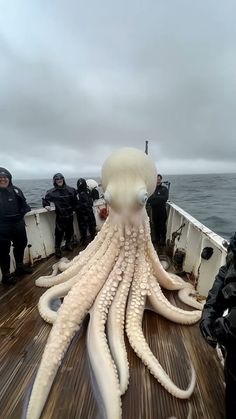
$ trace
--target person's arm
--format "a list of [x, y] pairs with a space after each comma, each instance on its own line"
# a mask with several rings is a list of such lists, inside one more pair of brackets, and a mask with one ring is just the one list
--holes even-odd
[[78, 195], [77, 199], [77, 203], [76, 207], [78, 211], [85, 214], [87, 213], [88, 205], [88, 198], [86, 192], [80, 192]]
[[223, 265], [220, 269], [217, 275], [214, 283], [211, 289], [208, 294], [203, 310], [200, 325], [200, 329], [203, 336], [206, 340], [211, 346], [215, 347], [217, 342], [213, 331], [213, 325], [216, 319], [222, 315], [225, 309], [224, 302], [222, 298], [220, 298], [220, 293], [224, 286], [224, 282], [227, 271], [227, 265]]
[[152, 206], [155, 200], [155, 195], [153, 192], [152, 196], [151, 194], [147, 201], [147, 205], [148, 204]]
[[165, 188], [166, 189], [165, 194], [165, 202], [167, 202], [169, 198], [169, 190], [166, 186]]
[[91, 190], [91, 196], [93, 201], [100, 199], [99, 198], [99, 193], [97, 189], [95, 188]]
[[160, 202], [165, 203], [167, 202], [169, 195], [168, 189], [164, 186], [162, 186], [161, 193], [158, 197]]
[[27, 213], [31, 211], [31, 207], [29, 206], [23, 193], [20, 188], [15, 188], [16, 191], [18, 191], [17, 193], [20, 198], [20, 212], [23, 217], [26, 213]]
[[47, 209], [48, 210], [52, 208], [50, 208], [50, 204], [52, 201], [52, 197], [50, 193], [50, 191], [47, 191], [45, 196], [46, 197], [42, 198], [42, 203], [43, 207]]
[[77, 209], [78, 201], [77, 196], [77, 192], [75, 188], [73, 188], [72, 195], [72, 205], [73, 211], [76, 211]]

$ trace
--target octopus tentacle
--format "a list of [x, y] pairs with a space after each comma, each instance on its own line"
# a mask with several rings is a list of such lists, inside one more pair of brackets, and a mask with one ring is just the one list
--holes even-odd
[[[181, 301], [187, 305], [191, 307], [195, 308], [199, 310], [202, 310], [204, 304], [197, 301], [196, 298], [198, 294], [197, 292], [194, 288], [193, 284], [184, 281], [185, 287], [179, 290], [178, 291], [178, 296], [180, 300]], [[178, 280], [180, 279], [176, 274], [172, 273], [169, 273], [169, 276], [174, 280], [180, 281]]]
[[[79, 328], [85, 316], [92, 305], [96, 296], [105, 282], [113, 267], [116, 259], [116, 249], [118, 242], [113, 240], [108, 250], [101, 261], [95, 266], [82, 278], [80, 282], [75, 284], [65, 298], [63, 304], [58, 311], [57, 317], [49, 336], [48, 340], [34, 384], [27, 412], [27, 419], [39, 419], [56, 374], [66, 351], [74, 335]], [[89, 292], [85, 291], [88, 283], [90, 284]], [[96, 276], [97, 268], [99, 273]]]
[[196, 299], [197, 295], [198, 295], [196, 291], [193, 289], [185, 288], [178, 291], [178, 297], [182, 302], [191, 307], [201, 310], [203, 309], [204, 303], [198, 302]]
[[121, 394], [124, 394], [127, 389], [129, 381], [129, 366], [125, 344], [124, 337], [124, 324], [126, 305], [128, 295], [134, 272], [134, 266], [136, 250], [136, 245], [133, 244], [134, 236], [132, 235], [130, 239], [126, 239], [125, 246], [128, 250], [127, 267], [124, 272], [122, 281], [119, 286], [108, 313], [107, 329], [109, 345], [112, 355], [118, 370]]
[[147, 214], [146, 213], [145, 222], [145, 231], [147, 238], [146, 245], [146, 249], [145, 249], [148, 256], [149, 264], [155, 276], [162, 287], [169, 290], [176, 290], [187, 287], [187, 283], [180, 278], [176, 276], [176, 278], [175, 279], [169, 275], [170, 274], [166, 272], [161, 263], [156, 252], [151, 240], [150, 230], [150, 226]]
[[137, 267], [136, 279], [133, 281], [129, 298], [127, 312], [126, 331], [130, 344], [136, 353], [142, 360], [143, 362], [158, 381], [169, 393], [178, 398], [183, 399], [189, 398], [194, 390], [196, 379], [196, 375], [193, 367], [191, 364], [191, 380], [189, 386], [185, 391], [176, 386], [162, 367], [150, 349], [143, 334], [142, 327], [142, 323], [143, 311], [145, 306], [146, 296], [149, 292], [147, 286], [142, 282], [142, 278], [147, 275], [147, 271], [145, 268], [145, 257], [143, 252], [139, 256], [140, 260]]
[[148, 257], [150, 266], [152, 270], [160, 285], [166, 289], [171, 290], [177, 290], [188, 287], [188, 285], [186, 282], [176, 275], [174, 279], [168, 272], [167, 273], [161, 264], [157, 254], [151, 242], [152, 241], [148, 241], [147, 248]]
[[69, 280], [68, 281], [61, 284], [56, 285], [53, 287], [49, 289], [40, 297], [38, 305], [38, 309], [41, 316], [47, 323], [49, 323], [53, 324], [55, 321], [57, 317], [57, 312], [53, 310], [52, 311], [51, 305], [54, 300], [61, 298], [66, 296], [76, 281], [76, 277], [74, 277]]
[[86, 270], [93, 266], [102, 256], [107, 250], [113, 238], [119, 234], [115, 231], [115, 227], [111, 227], [107, 236], [106, 240], [104, 240], [98, 251], [94, 254], [95, 255], [88, 260], [87, 261], [87, 257], [82, 257], [78, 259], [76, 263], [72, 265], [66, 270], [58, 275], [52, 278], [43, 276], [39, 278], [35, 282], [37, 286], [42, 287], [50, 287], [64, 282], [71, 278], [80, 272], [83, 267], [86, 267]]
[[108, 217], [104, 223], [103, 228], [103, 229], [98, 232], [93, 241], [90, 242], [84, 250], [80, 251], [78, 255], [74, 257], [71, 261], [67, 261], [70, 263], [65, 263], [64, 258], [60, 259], [58, 263], [58, 267], [60, 271], [61, 272], [62, 272], [67, 269], [71, 266], [78, 262], [81, 257], [85, 258], [85, 263], [95, 254], [102, 244], [107, 236], [107, 232], [108, 232], [110, 226], [109, 223], [109, 219]]
[[[100, 292], [94, 303], [93, 308], [90, 313], [90, 320], [88, 328], [87, 345], [90, 362], [99, 388], [103, 404], [104, 416], [109, 419], [117, 419], [121, 418], [121, 411], [120, 388], [117, 369], [109, 349], [105, 332], [105, 325], [109, 308], [117, 290], [119, 284], [122, 279], [123, 271], [122, 273], [121, 265], [124, 259], [125, 252], [122, 248], [119, 257], [106, 283]], [[106, 373], [106, 380], [103, 379], [104, 370]]]
[[200, 320], [201, 316], [201, 310], [187, 311], [179, 308], [171, 304], [168, 300], [163, 294], [159, 285], [156, 281], [152, 276], [150, 279], [150, 294], [147, 298], [150, 300], [152, 308], [159, 314], [168, 319], [176, 323], [185, 324], [191, 324], [195, 323]]

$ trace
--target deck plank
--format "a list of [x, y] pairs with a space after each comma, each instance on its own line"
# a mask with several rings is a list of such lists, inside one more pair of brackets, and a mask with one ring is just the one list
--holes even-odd
[[[191, 358], [197, 373], [197, 386], [190, 401], [184, 401], [178, 400], [167, 393], [151, 375], [126, 342], [130, 367], [130, 384], [127, 392], [123, 397], [123, 419], [166, 419], [172, 417], [183, 419], [188, 418], [189, 408], [192, 412], [191, 419], [224, 419], [224, 396], [223, 371], [214, 350], [205, 343], [200, 335], [198, 325], [190, 326], [182, 326], [174, 324], [163, 318], [151, 312], [145, 312], [143, 323], [144, 332], [150, 346], [164, 368], [178, 386], [186, 388], [188, 384], [188, 353]], [[15, 419], [24, 418], [30, 391], [51, 326], [46, 324], [40, 317], [37, 308], [37, 302], [44, 289], [39, 288], [34, 285], [34, 280], [40, 276], [48, 274], [55, 259], [52, 257], [36, 266], [32, 275], [23, 279], [15, 287], [7, 288], [0, 285], [0, 417], [6, 419]], [[96, 419], [100, 417], [98, 407], [91, 383], [89, 366], [86, 350], [86, 335], [87, 319], [80, 331], [73, 340], [69, 348], [58, 373], [41, 419]], [[171, 293], [167, 293], [168, 297], [180, 307], [185, 307]]]

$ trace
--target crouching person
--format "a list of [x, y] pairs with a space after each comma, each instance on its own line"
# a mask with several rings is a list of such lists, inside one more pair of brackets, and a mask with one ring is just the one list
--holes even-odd
[[65, 249], [70, 251], [74, 250], [73, 249], [71, 241], [74, 233], [73, 222], [73, 212], [76, 206], [76, 193], [75, 189], [67, 185], [64, 176], [60, 173], [56, 173], [53, 178], [53, 183], [54, 187], [46, 192], [46, 196], [42, 201], [43, 205], [47, 210], [51, 209], [50, 205], [52, 202], [55, 206], [56, 217], [55, 236], [55, 254], [57, 258], [62, 258], [61, 245], [62, 241], [65, 235], [66, 244]]
[[[31, 210], [21, 190], [12, 184], [12, 176], [8, 170], [1, 167], [0, 170], [0, 266], [2, 273], [2, 283], [6, 285], [12, 285], [16, 283], [16, 276], [32, 273], [32, 269], [23, 265], [24, 251], [27, 244], [27, 238], [24, 219], [24, 215]], [[10, 273], [10, 254], [11, 242], [13, 245], [13, 250], [16, 266], [15, 274]]]
[[[212, 288], [209, 292], [202, 314], [202, 319], [200, 323], [200, 328], [203, 336], [209, 345], [215, 348], [217, 343], [224, 347], [225, 353], [225, 378], [226, 388], [225, 401], [226, 419], [235, 419], [236, 415], [236, 232], [235, 235], [231, 238], [225, 265], [221, 267]], [[228, 309], [226, 316], [222, 314]]]

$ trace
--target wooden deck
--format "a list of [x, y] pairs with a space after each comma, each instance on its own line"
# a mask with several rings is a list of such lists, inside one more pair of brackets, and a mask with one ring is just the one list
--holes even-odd
[[[187, 358], [186, 349], [190, 355], [197, 374], [197, 385], [192, 398], [188, 401], [177, 400], [166, 392], [151, 375], [134, 353], [127, 342], [127, 346], [131, 376], [129, 388], [122, 400], [123, 404], [123, 419], [166, 419], [172, 417], [179, 419], [224, 419], [224, 395], [223, 372], [215, 351], [204, 342], [199, 332], [198, 326], [184, 327], [174, 324], [151, 312], [146, 312], [144, 316], [143, 327], [145, 335], [150, 346], [165, 369], [177, 385], [185, 389], [188, 384]], [[33, 282], [37, 277], [50, 273], [50, 269], [55, 260], [51, 257], [35, 267], [33, 275], [24, 278], [14, 287], [7, 288], [0, 285], [0, 419], [17, 419], [24, 418], [30, 391], [51, 326], [47, 325], [41, 318], [37, 310], [37, 302], [44, 290], [36, 287]], [[49, 398], [41, 419], [96, 419], [100, 418], [98, 407], [91, 384], [85, 341], [86, 331], [86, 319], [82, 329], [73, 340], [65, 357], [56, 378]], [[173, 295], [169, 293], [169, 298], [175, 302]], [[181, 303], [177, 304], [182, 307]]]

